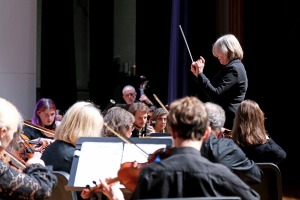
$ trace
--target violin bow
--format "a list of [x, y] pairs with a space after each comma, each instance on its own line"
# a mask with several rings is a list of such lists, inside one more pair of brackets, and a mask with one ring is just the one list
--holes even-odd
[[52, 137], [53, 139], [54, 135], [54, 131], [50, 130], [40, 126], [32, 124], [32, 123], [26, 120], [24, 120], [23, 123], [25, 125], [35, 129], [39, 130], [48, 134], [49, 134], [49, 136], [45, 135], [48, 137]]
[[165, 111], [169, 112], [163, 104], [155, 94], [153, 94], [153, 95], [156, 100]]
[[194, 62], [193, 59], [192, 55], [189, 48], [188, 44], [183, 31], [181, 25], [179, 25], [179, 27], [181, 31], [183, 37], [187, 48], [192, 62]]

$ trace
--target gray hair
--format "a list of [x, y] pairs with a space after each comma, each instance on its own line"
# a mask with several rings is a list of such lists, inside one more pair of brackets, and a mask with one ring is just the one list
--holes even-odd
[[217, 39], [217, 40], [214, 44], [212, 50], [214, 56], [217, 56], [218, 53], [220, 53], [227, 56], [230, 60], [237, 58], [241, 60], [243, 59], [243, 50], [238, 40], [235, 36], [231, 34], [227, 34]]
[[226, 118], [224, 109], [219, 105], [211, 102], [205, 102], [204, 104], [208, 114], [209, 122], [211, 129], [215, 131], [215, 130], [219, 130], [220, 131], [223, 126], [224, 126]]

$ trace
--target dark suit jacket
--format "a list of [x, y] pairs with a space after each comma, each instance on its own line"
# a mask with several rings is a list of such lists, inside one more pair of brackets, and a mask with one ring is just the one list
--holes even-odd
[[232, 129], [233, 120], [237, 109], [240, 104], [245, 98], [248, 86], [248, 81], [246, 71], [244, 66], [240, 59], [234, 59], [225, 67], [221, 70], [210, 80], [202, 73], [199, 74], [197, 79], [196, 79], [200, 87], [203, 91], [209, 98], [213, 102], [218, 104], [225, 110], [226, 114], [226, 121], [225, 128]]
[[249, 185], [254, 185], [260, 183], [262, 176], [262, 172], [258, 166], [257, 166], [253, 160], [249, 160], [248, 158], [242, 150], [232, 139], [226, 138], [222, 138], [218, 139], [211, 133], [207, 141], [204, 141], [200, 151], [202, 156], [210, 160], [211, 162], [223, 164], [227, 167], [237, 175], [245, 182]]

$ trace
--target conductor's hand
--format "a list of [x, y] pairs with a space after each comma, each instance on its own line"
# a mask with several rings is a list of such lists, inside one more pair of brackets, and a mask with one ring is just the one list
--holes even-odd
[[197, 77], [199, 73], [202, 73], [205, 65], [205, 60], [201, 55], [200, 58], [196, 61], [194, 61], [191, 65], [191, 72]]

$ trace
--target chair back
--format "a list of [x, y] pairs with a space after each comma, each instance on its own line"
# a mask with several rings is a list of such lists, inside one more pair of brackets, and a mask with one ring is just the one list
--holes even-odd
[[272, 163], [256, 163], [260, 168], [263, 172], [263, 175], [261, 183], [257, 185], [252, 186], [253, 189], [260, 194], [261, 200], [282, 200], [282, 179], [281, 172], [279, 168], [276, 164]]
[[68, 183], [69, 178], [69, 174], [63, 171], [54, 171], [53, 173], [55, 174], [58, 180], [58, 181], [57, 185], [53, 188], [51, 196], [49, 199], [50, 200], [60, 200], [58, 199], [65, 200], [77, 200], [77, 196], [76, 191], [67, 191], [65, 188], [65, 187]]

